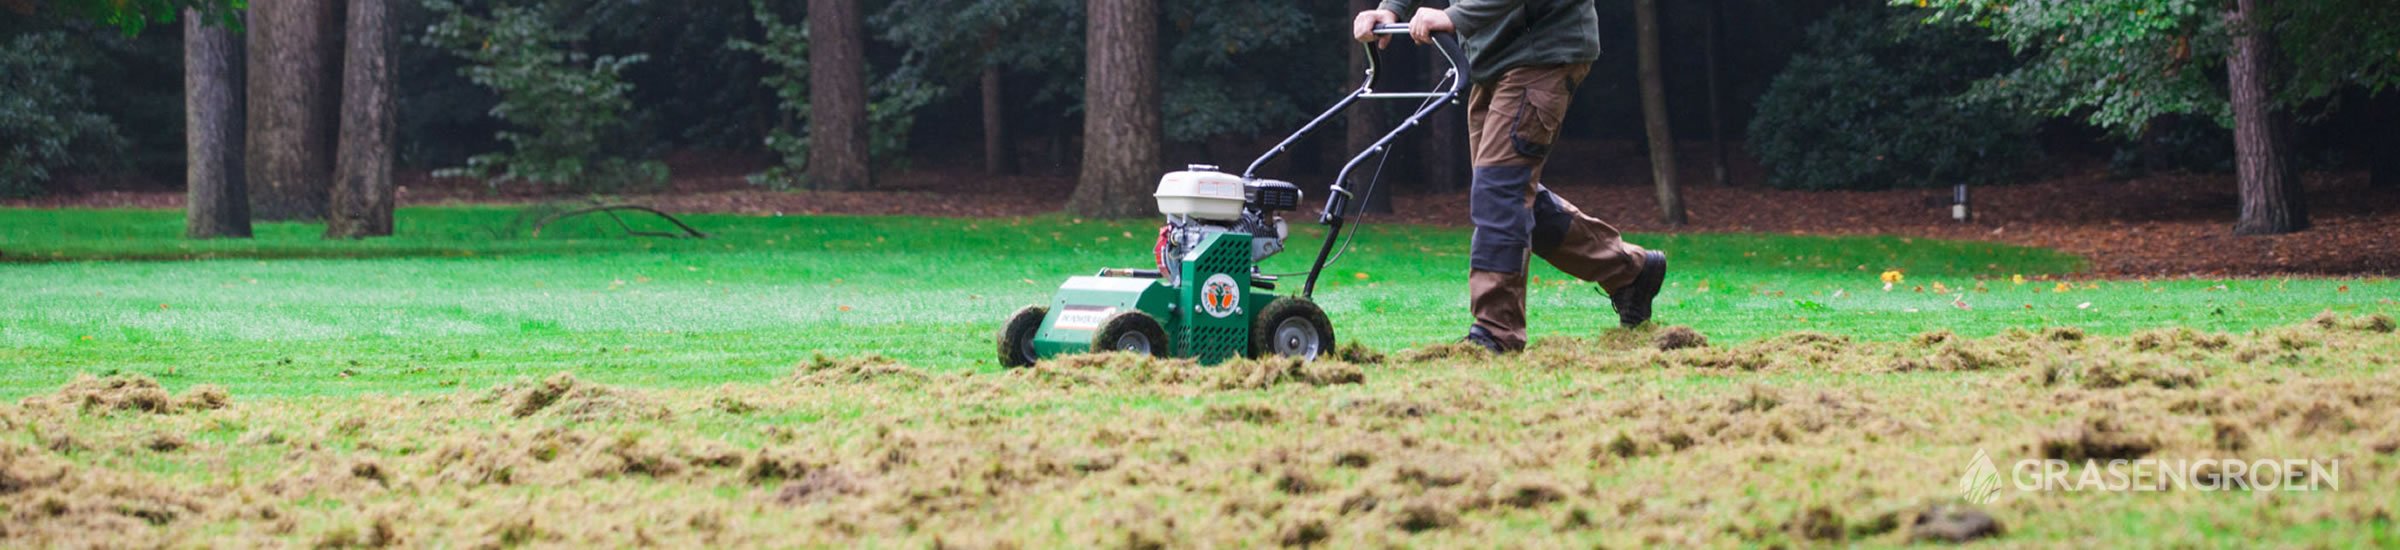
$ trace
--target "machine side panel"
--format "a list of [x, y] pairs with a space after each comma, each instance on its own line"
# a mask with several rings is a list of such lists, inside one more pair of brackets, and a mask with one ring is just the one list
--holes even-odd
[[1248, 347], [1249, 321], [1256, 307], [1248, 301], [1253, 236], [1243, 233], [1226, 232], [1209, 236], [1203, 244], [1182, 260], [1181, 303], [1189, 305], [1183, 309], [1181, 326], [1170, 330], [1178, 336], [1178, 355], [1195, 358], [1203, 364], [1213, 365], [1244, 354]]
[[1093, 335], [1107, 318], [1123, 311], [1144, 311], [1157, 318], [1173, 332], [1174, 319], [1170, 313], [1174, 292], [1154, 279], [1118, 277], [1085, 277], [1071, 277], [1060, 289], [1054, 298], [1034, 342], [1037, 354], [1042, 357], [1089, 352]]

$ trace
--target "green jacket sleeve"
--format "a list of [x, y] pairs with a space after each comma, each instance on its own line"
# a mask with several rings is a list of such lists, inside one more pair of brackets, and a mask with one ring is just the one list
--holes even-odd
[[[1456, 33], [1462, 38], [1476, 34], [1478, 30], [1500, 22], [1512, 12], [1523, 6], [1525, 0], [1456, 0], [1446, 11], [1456, 29]], [[1389, 0], [1395, 2], [1400, 0]]]
[[1412, 14], [1419, 0], [1384, 0], [1380, 7], [1383, 10], [1388, 11], [1397, 15], [1397, 19], [1404, 21]]

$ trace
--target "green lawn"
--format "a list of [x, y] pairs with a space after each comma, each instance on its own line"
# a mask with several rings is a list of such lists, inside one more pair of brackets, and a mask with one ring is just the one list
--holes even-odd
[[[179, 239], [180, 215], [173, 211], [0, 210], [0, 369], [0, 398], [47, 391], [80, 372], [146, 374], [175, 387], [206, 381], [245, 395], [308, 395], [435, 390], [572, 370], [604, 383], [675, 387], [768, 380], [813, 355], [881, 354], [933, 370], [995, 370], [990, 334], [1009, 310], [1043, 300], [1062, 279], [1098, 268], [1146, 264], [1154, 222], [1085, 222], [1060, 218], [981, 220], [903, 218], [691, 216], [715, 238], [699, 241], [618, 238], [597, 222], [553, 228], [543, 239], [502, 238], [516, 211], [496, 208], [403, 209], [399, 237], [360, 243], [321, 241], [313, 224], [264, 224], [257, 240], [196, 242]], [[1635, 235], [1633, 241], [1674, 253], [1672, 285], [1659, 304], [1661, 322], [1693, 326], [1720, 342], [1738, 342], [1803, 329], [1888, 341], [1939, 328], [1980, 336], [2013, 327], [2078, 326], [2102, 335], [2175, 325], [2216, 332], [2291, 324], [2326, 309], [2349, 313], [2393, 310], [2391, 280], [2196, 280], [2056, 282], [2039, 279], [2077, 272], [2079, 260], [2049, 251], [1988, 244], [1883, 237], [1837, 238], [1759, 235]], [[1455, 339], [1467, 324], [1462, 274], [1467, 234], [1459, 229], [1370, 225], [1317, 294], [1346, 339], [1390, 350]], [[1542, 266], [1531, 300], [1535, 335], [1590, 335], [1614, 323], [1604, 295]], [[1304, 270], [1314, 238], [1303, 236], [1269, 271]], [[1907, 280], [1888, 293], [1877, 278], [1886, 269], [1903, 270]], [[1931, 290], [1964, 289], [1967, 310]]]
[[[1116, 356], [1080, 356], [995, 374], [989, 337], [1004, 313], [1043, 299], [1064, 276], [1145, 262], [1150, 222], [694, 216], [710, 241], [625, 240], [592, 225], [561, 228], [547, 239], [498, 239], [514, 211], [469, 208], [401, 211], [402, 237], [362, 243], [318, 241], [314, 225], [268, 225], [258, 241], [184, 242], [172, 211], [0, 211], [0, 507], [0, 546], [1152, 547], [1301, 545], [1542, 547], [1900, 545], [1921, 534], [1914, 520], [1960, 500], [1961, 477], [1984, 455], [2012, 473], [2023, 460], [2078, 457], [2338, 460], [2342, 486], [2322, 492], [2009, 491], [1977, 508], [2007, 527], [1994, 543], [2013, 546], [2394, 546], [2390, 488], [2400, 483], [2400, 353], [2391, 280], [2043, 281], [2077, 271], [2077, 260], [2044, 250], [1927, 240], [1736, 235], [1636, 236], [1677, 258], [1660, 320], [1707, 333], [1708, 346], [1662, 350], [1667, 331], [1614, 331], [1603, 295], [1545, 269], [1533, 294], [1538, 343], [1523, 355], [1493, 358], [1442, 345], [1464, 330], [1464, 230], [1372, 226], [1319, 294], [1344, 336], [1392, 353], [1389, 358], [1307, 364], [1240, 361], [1213, 368]], [[1294, 252], [1268, 268], [1291, 271], [1309, 259]], [[1888, 293], [1878, 277], [1888, 269], [1907, 276]]]

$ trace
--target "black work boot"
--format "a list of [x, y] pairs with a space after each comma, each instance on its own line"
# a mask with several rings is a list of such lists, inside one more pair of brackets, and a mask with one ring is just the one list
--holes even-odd
[[1664, 253], [1657, 251], [1644, 251], [1644, 267], [1633, 282], [1610, 293], [1613, 308], [1618, 313], [1622, 326], [1629, 328], [1638, 326], [1652, 319], [1653, 301], [1661, 292], [1667, 268], [1667, 260]]
[[1467, 335], [1463, 338], [1462, 342], [1473, 344], [1482, 348], [1496, 355], [1504, 354], [1510, 351], [1507, 347], [1479, 326], [1471, 327]]

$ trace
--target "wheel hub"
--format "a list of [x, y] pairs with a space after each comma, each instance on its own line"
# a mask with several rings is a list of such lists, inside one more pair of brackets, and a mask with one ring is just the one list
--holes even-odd
[[1280, 322], [1273, 333], [1273, 351], [1279, 355], [1313, 360], [1321, 351], [1322, 343], [1319, 332], [1312, 322], [1299, 318], [1292, 318]]
[[1136, 332], [1122, 335], [1116, 340], [1115, 346], [1117, 350], [1142, 354], [1153, 354], [1152, 344], [1147, 336]]

